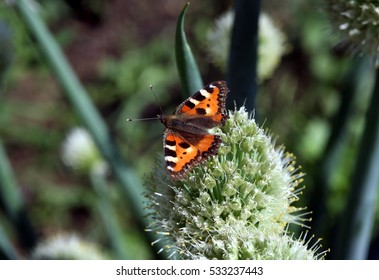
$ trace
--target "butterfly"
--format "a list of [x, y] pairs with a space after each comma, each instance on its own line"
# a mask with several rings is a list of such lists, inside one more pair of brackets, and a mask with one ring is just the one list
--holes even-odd
[[167, 172], [173, 180], [181, 179], [194, 167], [206, 161], [211, 156], [217, 154], [221, 141], [221, 137], [217, 135], [211, 134], [208, 130], [214, 127], [224, 125], [227, 118], [225, 107], [226, 98], [229, 91], [225, 81], [215, 81], [196, 92], [192, 97], [190, 97], [180, 104], [172, 115], [157, 115], [165, 128], [163, 139], [163, 145]]

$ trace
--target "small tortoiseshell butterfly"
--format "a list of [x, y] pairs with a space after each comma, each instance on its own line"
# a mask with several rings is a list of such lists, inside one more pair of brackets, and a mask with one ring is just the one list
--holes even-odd
[[225, 110], [225, 103], [227, 95], [229, 91], [225, 81], [215, 81], [205, 87], [197, 92], [191, 97], [187, 99], [177, 107], [173, 115], [159, 115], [158, 117], [166, 128], [164, 132], [163, 143], [167, 170], [173, 180], [180, 179], [194, 167], [205, 161], [211, 156], [217, 154], [221, 141], [221, 137], [217, 135], [209, 134], [208, 129], [225, 124], [227, 117]]

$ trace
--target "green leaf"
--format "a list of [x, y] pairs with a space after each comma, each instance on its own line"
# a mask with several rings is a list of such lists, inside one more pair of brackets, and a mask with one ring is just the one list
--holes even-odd
[[[1, 140], [0, 138], [0, 204], [4, 211], [6, 217], [14, 227], [20, 242], [23, 246], [29, 249], [33, 248], [37, 241], [37, 236], [27, 213], [20, 189], [18, 187], [14, 173]], [[7, 244], [5, 237], [0, 237], [0, 245], [4, 251], [10, 252], [11, 248], [10, 245], [5, 247], [6, 251], [3, 244]]]
[[189, 1], [184, 7], [179, 17], [177, 25], [176, 33], [176, 37], [175, 48], [177, 65], [182, 87], [182, 91], [185, 98], [191, 95], [203, 87], [203, 83], [198, 67], [191, 50], [189, 45], [188, 45], [184, 29], [184, 19], [186, 11], [189, 5]]
[[339, 259], [367, 259], [368, 253], [373, 227], [376, 204], [376, 198], [378, 193], [379, 179], [378, 166], [379, 168], [379, 112], [378, 108], [379, 100], [379, 70], [376, 70], [375, 86], [371, 98], [365, 119], [365, 126], [360, 145], [359, 152], [354, 173], [352, 178], [349, 198], [340, 225], [336, 258]]
[[5, 232], [2, 225], [0, 223], [0, 259], [4, 260], [8, 259], [9, 260], [13, 260], [20, 259], [20, 257], [17, 253], [11, 242]]
[[8, 69], [9, 68], [11, 64], [13, 59], [12, 38], [12, 33], [9, 27], [5, 22], [1, 21], [0, 22], [0, 96], [2, 92], [3, 83], [5, 79]]
[[[146, 211], [144, 206], [145, 200], [143, 193], [144, 189], [139, 179], [136, 175], [134, 171], [125, 164], [116, 145], [110, 134], [106, 123], [98, 111], [89, 97], [86, 91], [75, 74], [55, 39], [37, 12], [31, 5], [30, 1], [24, 0], [18, 0], [14, 4], [18, 9], [23, 20], [35, 37], [37, 43], [41, 49], [43, 54], [50, 63], [52, 69], [59, 80], [64, 91], [63, 92], [90, 133], [102, 154], [109, 164], [114, 175], [118, 181], [126, 204], [128, 204], [136, 219], [138, 225], [148, 244], [153, 244], [157, 239], [154, 233], [144, 231], [148, 226], [149, 222], [146, 216]], [[154, 252], [154, 247], [150, 249]]]

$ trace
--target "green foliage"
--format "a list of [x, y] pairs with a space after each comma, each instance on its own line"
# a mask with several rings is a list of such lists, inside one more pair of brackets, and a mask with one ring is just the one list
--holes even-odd
[[182, 90], [184, 94], [184, 98], [188, 97], [195, 92], [203, 87], [203, 82], [194, 57], [190, 48], [187, 42], [184, 27], [184, 21], [185, 15], [189, 5], [189, 1], [183, 9], [179, 17], [176, 30], [176, 40], [175, 49], [176, 59], [179, 76], [181, 80]]
[[[322, 238], [324, 247], [334, 249], [334, 229], [343, 214], [354, 168], [357, 164], [358, 147], [365, 125], [366, 113], [374, 83], [372, 67], [351, 58], [351, 49], [364, 53], [365, 49], [339, 44], [340, 40], [323, 11], [314, 7], [323, 7], [321, 0], [315, 2], [290, 0], [285, 2], [269, 0], [262, 2], [262, 10], [269, 15], [275, 24], [288, 37], [288, 51], [270, 78], [259, 85], [256, 113], [259, 121], [281, 143], [294, 152], [305, 173], [305, 190], [301, 205], [311, 205], [315, 222], [318, 214], [316, 207], [322, 205], [324, 214], [320, 218], [321, 228], [314, 224], [311, 229]], [[182, 4], [171, 0], [163, 10], [158, 2], [146, 4], [142, 1], [91, 1], [85, 11], [94, 12], [101, 20], [95, 24], [87, 21], [78, 9], [57, 0], [40, 0], [36, 8], [71, 62], [101, 115], [112, 141], [116, 143], [137, 178], [150, 171], [155, 158], [162, 156], [162, 126], [156, 122], [126, 122], [125, 118], [154, 117], [161, 111], [149, 87], [151, 83], [165, 114], [170, 113], [182, 99], [175, 62], [174, 48], [175, 28]], [[61, 145], [67, 131], [79, 125], [88, 111], [80, 106], [76, 106], [77, 116], [71, 102], [75, 97], [64, 96], [47, 63], [48, 57], [40, 51], [40, 44], [28, 30], [28, 26], [14, 8], [4, 5], [0, 8], [0, 19], [11, 29], [13, 54], [12, 65], [7, 70], [0, 98], [0, 134], [21, 194], [34, 225], [38, 225], [41, 235], [46, 236], [53, 232], [75, 232], [95, 241], [111, 258], [117, 255], [101, 220], [101, 212], [99, 198], [86, 175], [76, 176], [66, 168], [59, 157]], [[204, 44], [206, 35], [213, 26], [213, 21], [230, 8], [213, 1], [191, 3], [187, 11], [185, 24], [178, 32], [190, 47], [200, 67], [201, 77], [207, 82], [226, 78], [210, 64], [210, 57]], [[151, 258], [151, 253], [136, 225], [138, 219], [132, 211], [124, 192], [118, 188], [113, 176], [107, 178], [107, 202], [121, 233], [121, 241], [129, 254], [137, 258]], [[0, 247], [8, 258], [19, 257], [10, 242], [18, 239], [17, 231], [1, 209], [1, 220], [7, 220], [0, 230]], [[237, 60], [235, 73], [239, 72], [248, 60]], [[379, 216], [377, 211], [372, 233], [377, 236]], [[308, 204], [321, 188], [323, 198]], [[233, 90], [228, 98], [231, 103], [237, 98]], [[326, 187], [322, 187], [318, 178], [323, 175]], [[92, 121], [97, 129], [101, 126], [95, 117]], [[243, 82], [238, 82], [242, 88], [248, 85]], [[132, 184], [139, 190], [139, 182]], [[192, 93], [189, 89], [185, 96]]]
[[162, 87], [166, 89], [168, 85], [167, 76], [175, 75], [173, 65], [174, 62], [172, 54], [169, 50], [173, 47], [171, 42], [165, 37], [161, 36], [152, 41], [146, 46], [142, 50], [135, 46], [129, 51], [127, 51], [119, 58], [110, 57], [103, 60], [99, 67], [99, 77], [109, 86], [115, 87], [116, 91], [110, 94], [120, 96], [124, 98], [131, 98], [135, 96], [141, 96], [153, 97], [148, 88], [149, 84], [156, 86]]
[[[14, 62], [12, 66], [9, 70], [10, 71], [9, 76], [7, 83], [12, 83], [23, 76], [27, 70], [31, 69], [31, 68], [36, 62], [39, 59], [37, 50], [30, 37], [27, 31], [25, 26], [13, 9], [2, 7], [0, 10], [0, 18], [3, 22], [7, 24], [11, 30], [12, 36], [12, 44], [14, 56]], [[41, 70], [41, 66], [36, 69]]]

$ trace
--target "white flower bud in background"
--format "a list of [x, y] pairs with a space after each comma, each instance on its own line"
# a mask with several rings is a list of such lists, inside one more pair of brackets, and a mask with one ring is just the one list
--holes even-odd
[[41, 260], [97, 260], [108, 259], [103, 255], [102, 255], [96, 246], [81, 239], [77, 236], [73, 234], [59, 234], [43, 241], [34, 249], [30, 259]]
[[[260, 82], [271, 77], [273, 72], [279, 64], [282, 56], [287, 52], [288, 48], [287, 40], [283, 32], [278, 29], [268, 15], [261, 12], [259, 20], [259, 30], [257, 75]], [[228, 11], [218, 18], [215, 23], [214, 28], [207, 33], [207, 49], [213, 63], [222, 70], [225, 71], [227, 64], [227, 56], [228, 58], [232, 30], [234, 19], [234, 11]]]
[[88, 174], [91, 172], [98, 172], [102, 174], [106, 174], [108, 168], [106, 163], [101, 156], [91, 136], [85, 129], [81, 128], [75, 128], [70, 131], [62, 145], [61, 153], [62, 159], [65, 164], [76, 172], [81, 173]]

